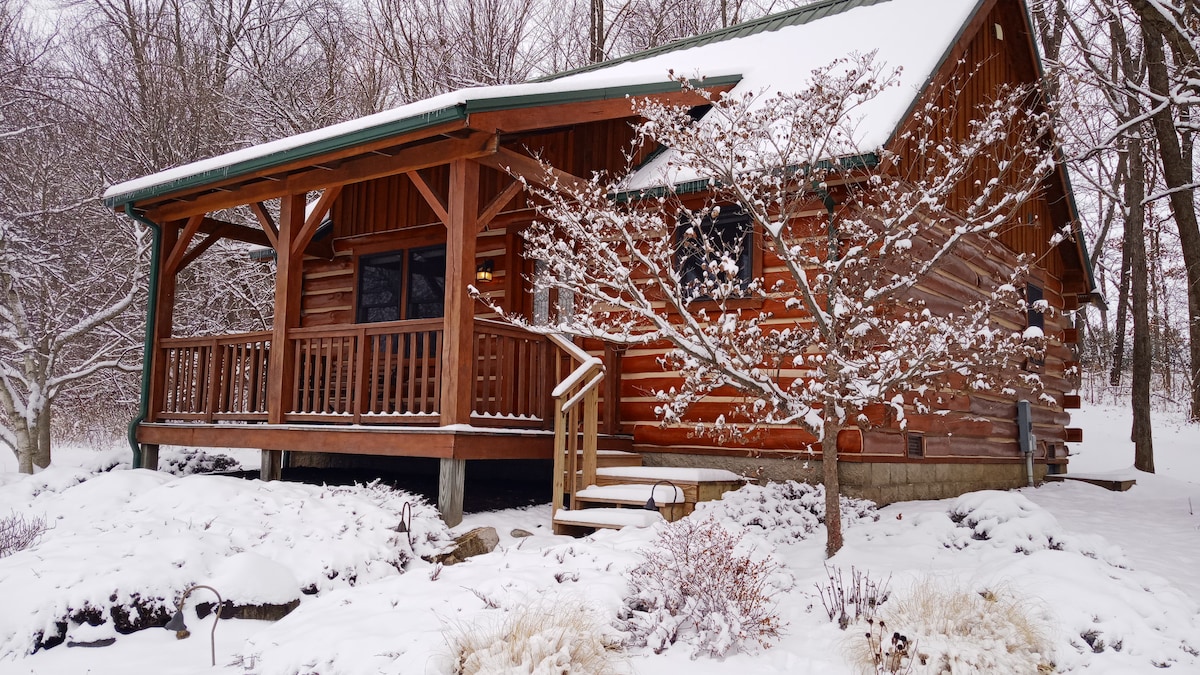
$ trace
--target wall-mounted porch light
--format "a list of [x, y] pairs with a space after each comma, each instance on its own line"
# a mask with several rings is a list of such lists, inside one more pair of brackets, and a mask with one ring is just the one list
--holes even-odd
[[476, 281], [481, 283], [486, 282], [491, 282], [493, 278], [494, 264], [494, 260], [488, 259], [476, 267]]

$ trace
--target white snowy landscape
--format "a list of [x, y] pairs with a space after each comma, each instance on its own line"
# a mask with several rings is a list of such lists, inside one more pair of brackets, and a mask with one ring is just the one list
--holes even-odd
[[[631, 580], [662, 527], [602, 532], [580, 540], [549, 534], [549, 506], [471, 514], [453, 533], [491, 525], [501, 534], [497, 550], [448, 567], [421, 560], [445, 548], [452, 538], [430, 505], [383, 487], [333, 488], [126, 469], [123, 449], [57, 451], [53, 466], [30, 477], [16, 474], [7, 454], [0, 465], [0, 513], [45, 519], [48, 529], [32, 547], [0, 559], [0, 674], [244, 673], [283, 674], [449, 673], [456, 657], [451, 645], [476, 644], [476, 653], [463, 672], [814, 673], [876, 672], [864, 647], [868, 623], [852, 619], [845, 631], [829, 618], [822, 597], [836, 571], [849, 587], [854, 570], [888, 592], [877, 616], [912, 641], [909, 672], [983, 672], [1200, 673], [1200, 431], [1164, 413], [1155, 417], [1157, 476], [1133, 471], [1126, 408], [1092, 405], [1075, 415], [1087, 433], [1071, 461], [1071, 472], [1136, 478], [1137, 485], [1124, 494], [1073, 481], [1010, 492], [978, 492], [950, 500], [896, 503], [878, 510], [849, 512], [845, 548], [831, 560], [823, 560], [824, 533], [809, 508], [819, 501], [797, 486], [751, 486], [682, 520], [710, 534], [718, 524], [741, 541], [736, 551], [764, 565], [761, 580], [780, 634], [764, 649], [754, 639], [737, 640], [738, 625], [711, 620], [700, 628], [653, 612], [630, 612]], [[173, 603], [187, 586], [209, 584], [237, 605], [301, 601], [298, 608], [279, 622], [226, 619], [215, 630], [217, 668], [209, 667], [212, 615], [198, 620], [194, 607], [214, 599], [201, 589], [187, 600], [188, 640], [157, 627], [122, 635], [110, 607], [127, 616]], [[570, 640], [602, 647], [595, 669], [564, 670]], [[413, 502], [411, 549], [407, 535], [396, 531], [405, 501]], [[521, 644], [496, 639], [520, 620], [530, 637]], [[46, 650], [36, 646], [64, 627], [66, 642]], [[550, 629], [547, 622], [567, 616], [571, 629]], [[67, 646], [116, 638], [106, 647]], [[512, 650], [519, 668], [503, 665]], [[650, 646], [629, 646], [637, 634]], [[510, 537], [520, 527], [533, 536]]]

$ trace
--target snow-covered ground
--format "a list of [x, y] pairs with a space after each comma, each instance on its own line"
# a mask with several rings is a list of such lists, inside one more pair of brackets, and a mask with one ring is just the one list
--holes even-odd
[[[326, 488], [205, 476], [178, 477], [128, 470], [97, 474], [129, 453], [75, 449], [58, 453], [55, 466], [31, 478], [14, 475], [8, 456], [1, 459], [0, 513], [45, 517], [51, 527], [33, 548], [0, 559], [0, 674], [49, 673], [448, 673], [454, 637], [492, 627], [521, 608], [588, 607], [609, 640], [622, 637], [615, 622], [625, 604], [630, 576], [657, 533], [633, 528], [577, 540], [548, 533], [549, 506], [469, 515], [455, 532], [492, 525], [502, 536], [496, 552], [445, 568], [411, 556], [427, 555], [443, 545], [448, 536], [421, 500], [381, 488]], [[1134, 476], [1138, 485], [1120, 494], [1081, 483], [1049, 484], [1033, 490], [973, 493], [955, 500], [896, 503], [847, 527], [845, 548], [833, 560], [823, 560], [824, 534], [809, 514], [763, 492], [705, 510], [736, 531], [745, 525], [745, 545], [781, 564], [768, 586], [785, 629], [772, 648], [734, 652], [722, 659], [695, 655], [682, 641], [657, 654], [645, 648], [626, 650], [621, 668], [633, 673], [855, 673], [849, 653], [866, 628], [854, 623], [845, 632], [827, 618], [817, 586], [827, 581], [826, 562], [849, 575], [852, 567], [890, 585], [892, 597], [880, 610], [917, 640], [917, 652], [944, 650], [966, 663], [992, 662], [980, 672], [1017, 672], [995, 653], [995, 631], [983, 620], [966, 644], [949, 645], [928, 623], [889, 609], [913, 590], [956, 589], [1019, 606], [1046, 642], [1041, 660], [1066, 673], [1200, 673], [1200, 429], [1160, 415], [1156, 418], [1156, 476], [1133, 472], [1126, 411], [1111, 407], [1092, 407], [1075, 415], [1086, 436], [1072, 458], [1071, 471]], [[188, 600], [189, 640], [156, 628], [121, 635], [103, 611], [88, 618], [80, 609], [113, 604], [131, 608], [167, 606], [190, 583], [208, 583], [243, 604], [301, 599], [299, 608], [279, 622], [224, 619], [216, 629], [217, 668], [209, 668], [210, 617], [198, 620], [191, 608], [210, 599], [199, 590]], [[89, 648], [61, 645], [28, 654], [38, 637], [55, 634], [62, 620], [70, 642], [117, 638], [110, 647]], [[414, 504], [414, 543], [396, 529], [405, 501]], [[519, 527], [533, 536], [513, 537]]]

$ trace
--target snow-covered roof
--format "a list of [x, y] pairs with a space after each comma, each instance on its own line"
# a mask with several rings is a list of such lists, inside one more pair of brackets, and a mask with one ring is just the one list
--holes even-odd
[[336, 125], [184, 165], [110, 187], [103, 196], [108, 205], [115, 206], [189, 187], [222, 180], [339, 148], [420, 129], [451, 120], [468, 119], [471, 112], [666, 91], [671, 84], [668, 72], [711, 79], [740, 76], [735, 92], [784, 91], [800, 89], [815, 69], [843, 56], [877, 51], [876, 62], [902, 68], [899, 85], [888, 89], [859, 109], [858, 146], [865, 152], [884, 146], [983, 0], [828, 0], [610, 62], [532, 82], [513, 85], [464, 89]]

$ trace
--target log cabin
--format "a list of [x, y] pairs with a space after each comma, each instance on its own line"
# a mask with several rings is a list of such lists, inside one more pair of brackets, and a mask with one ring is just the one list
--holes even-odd
[[[469, 460], [554, 459], [555, 506], [578, 485], [651, 482], [666, 476], [694, 483], [691, 502], [742, 476], [819, 481], [819, 443], [800, 428], [774, 428], [735, 448], [659, 422], [646, 388], [671, 380], [653, 349], [627, 350], [533, 334], [501, 322], [468, 292], [474, 284], [507, 311], [535, 317], [551, 302], [528, 283], [537, 262], [523, 257], [521, 232], [536, 216], [536, 205], [521, 183], [543, 184], [624, 169], [635, 115], [630, 96], [687, 106], [704, 103], [696, 91], [680, 87], [667, 73], [695, 73], [698, 88], [710, 92], [784, 90], [802, 74], [843, 55], [877, 50], [877, 60], [903, 68], [900, 85], [863, 114], [864, 142], [904, 153], [897, 133], [942, 83], [972, 72], [957, 98], [942, 103], [967, 112], [1005, 83], [1035, 83], [1041, 68], [1022, 0], [827, 0], [622, 58], [522, 84], [460, 90], [374, 115], [175, 168], [110, 187], [104, 203], [154, 230], [142, 412], [130, 427], [136, 465], [154, 468], [160, 444], [262, 449], [262, 478], [278, 478], [285, 450], [291, 463], [322, 455], [426, 457], [440, 459], [439, 506], [451, 525], [461, 519], [464, 473]], [[1012, 268], [1019, 253], [1038, 256], [1029, 289], [1060, 311], [1043, 317], [1049, 347], [1040, 368], [1048, 395], [1033, 401], [1027, 415], [1037, 439], [1031, 476], [1022, 456], [1016, 398], [961, 391], [943, 397], [942, 409], [909, 416], [909, 426], [839, 435], [843, 489], [881, 502], [950, 496], [974, 489], [1016, 487], [1066, 467], [1067, 444], [1082, 440], [1066, 410], [1076, 407], [1073, 310], [1097, 298], [1065, 171], [1059, 167], [1025, 208], [1024, 226], [1007, 229], [995, 241], [966, 244], [951, 265], [921, 289], [930, 307], [960, 307], [987, 270]], [[244, 334], [179, 336], [171, 330], [177, 275], [223, 237], [272, 249], [276, 273], [272, 329]], [[753, 255], [753, 274], [778, 273], [769, 254]], [[606, 456], [610, 463], [646, 464], [642, 477], [618, 468], [605, 473]], [[1051, 236], [1066, 227], [1077, 235], [1059, 242]]]

